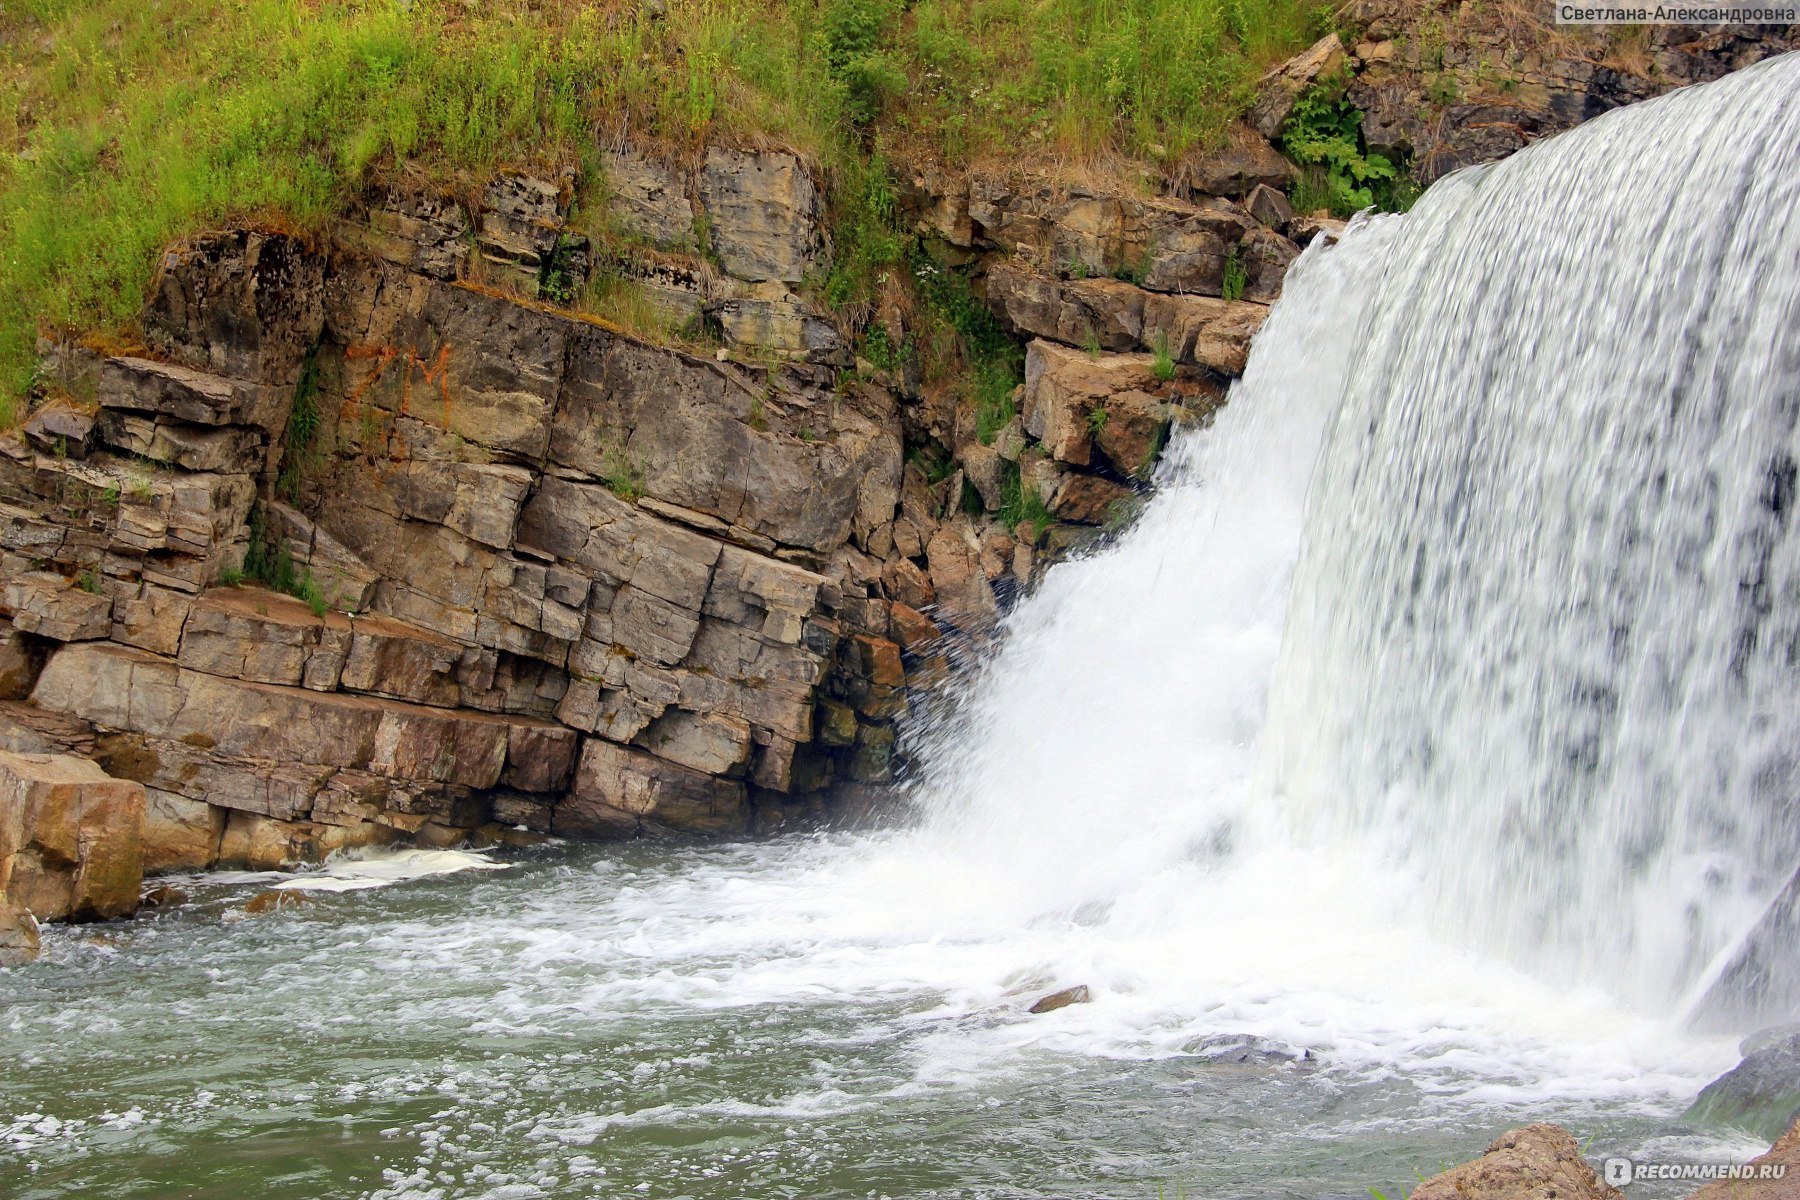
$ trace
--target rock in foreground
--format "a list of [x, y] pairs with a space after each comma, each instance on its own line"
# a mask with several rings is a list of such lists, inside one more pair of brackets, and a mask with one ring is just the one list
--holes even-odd
[[1605, 1184], [1582, 1158], [1576, 1139], [1565, 1130], [1553, 1124], [1537, 1123], [1501, 1134], [1480, 1157], [1424, 1181], [1411, 1195], [1411, 1200], [1623, 1200], [1623, 1193]]

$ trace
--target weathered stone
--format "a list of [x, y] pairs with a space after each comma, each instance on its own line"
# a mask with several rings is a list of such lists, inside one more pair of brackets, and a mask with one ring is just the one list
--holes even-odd
[[1259, 184], [1245, 200], [1245, 209], [1261, 223], [1279, 232], [1284, 229], [1293, 216], [1293, 209], [1286, 196], [1274, 188]]
[[1121, 507], [1132, 494], [1129, 488], [1102, 477], [1079, 472], [1070, 472], [1064, 479], [1049, 505], [1059, 520], [1081, 524], [1101, 526], [1112, 524]]
[[560, 835], [604, 837], [630, 837], [657, 830], [705, 833], [740, 833], [747, 827], [746, 793], [742, 783], [718, 779], [645, 752], [589, 737], [584, 744], [572, 791], [555, 810], [552, 831]]
[[0, 701], [0, 749], [19, 754], [64, 754], [91, 758], [95, 742], [92, 726], [77, 719], [43, 710], [23, 701]]
[[584, 330], [571, 348], [566, 383], [550, 450], [554, 461], [600, 479], [635, 482], [635, 489], [658, 501], [702, 512], [780, 543], [825, 551], [842, 542], [867, 504], [870, 484], [885, 485], [890, 513], [900, 457], [899, 423], [890, 417], [867, 415], [859, 406], [764, 386], [728, 365], [618, 339], [597, 330]]
[[1095, 446], [1121, 475], [1147, 477], [1163, 446], [1172, 413], [1172, 406], [1161, 398], [1134, 389], [1114, 393], [1106, 397], [1095, 410], [1090, 420]]
[[462, 688], [455, 675], [463, 661], [465, 648], [459, 643], [405, 623], [385, 617], [362, 617], [350, 624], [348, 654], [344, 657], [338, 686], [344, 689], [436, 706], [455, 706], [462, 700]]
[[998, 611], [992, 589], [981, 568], [979, 546], [965, 516], [959, 516], [939, 527], [930, 540], [927, 550], [930, 577], [938, 599], [938, 608], [951, 623], [966, 632], [986, 629]]
[[535, 296], [539, 270], [557, 248], [563, 204], [561, 188], [557, 184], [522, 173], [508, 172], [495, 177], [486, 187], [477, 225], [477, 247], [483, 258], [500, 267], [518, 269], [530, 295]]
[[742, 719], [718, 714], [700, 714], [672, 709], [650, 724], [636, 739], [636, 743], [665, 759], [714, 776], [739, 775], [743, 772], [749, 758], [752, 742], [750, 725]]
[[847, 759], [845, 770], [852, 780], [865, 783], [885, 783], [893, 778], [896, 735], [892, 726], [864, 724], [859, 728], [856, 742]]
[[922, 543], [913, 555], [891, 558], [884, 564], [882, 572], [882, 588], [893, 601], [919, 609], [927, 608], [935, 603], [936, 597], [929, 575], [911, 558], [925, 555]]
[[0, 621], [0, 701], [11, 701], [23, 699], [29, 695], [48, 655], [48, 645], [19, 631], [8, 622]]
[[1231, 376], [1241, 375], [1246, 364], [1251, 341], [1268, 313], [1266, 306], [1198, 296], [1153, 296], [1145, 302], [1142, 344], [1147, 349], [1162, 348], [1178, 362], [1192, 364]]
[[1299, 96], [1308, 88], [1343, 71], [1346, 65], [1346, 51], [1337, 34], [1333, 33], [1319, 40], [1306, 50], [1269, 71], [1259, 83], [1257, 100], [1249, 116], [1249, 124], [1267, 139], [1278, 137]]
[[1012, 263], [1001, 263], [988, 272], [987, 294], [989, 303], [1013, 329], [1073, 345], [1097, 344], [1104, 349], [1125, 349], [1140, 345], [1146, 292], [1119, 280], [1097, 279], [1064, 282]]
[[1692, 1194], [1688, 1200], [1800, 1200], [1800, 1121], [1796, 1121], [1772, 1146], [1769, 1151], [1751, 1160], [1748, 1166], [1750, 1173], [1744, 1179], [1721, 1179], [1703, 1186]]
[[712, 247], [728, 273], [749, 281], [778, 280], [789, 283], [800, 283], [814, 264], [821, 243], [819, 197], [809, 169], [795, 155], [777, 152], [737, 152], [716, 147], [709, 149], [699, 178], [699, 194], [710, 224]]
[[1097, 342], [1102, 350], [1163, 350], [1178, 362], [1195, 364], [1233, 376], [1242, 373], [1250, 341], [1268, 311], [1262, 304], [1226, 301], [1208, 296], [1153, 294], [1112, 279], [1059, 281], [1008, 263], [994, 268], [989, 277], [989, 300], [1009, 326], [1022, 333], [1085, 348]]
[[338, 617], [333, 628], [294, 598], [253, 588], [215, 591], [202, 596], [193, 605], [185, 624], [177, 662], [191, 670], [253, 682], [298, 686], [307, 678], [314, 657], [327, 657], [341, 670], [349, 624]]
[[746, 285], [735, 293], [709, 300], [705, 306], [708, 315], [717, 321], [728, 343], [815, 361], [848, 360], [844, 342], [834, 323], [781, 283]]
[[1195, 200], [1207, 195], [1235, 198], [1244, 196], [1263, 186], [1285, 191], [1298, 176], [1298, 168], [1270, 145], [1269, 140], [1250, 128], [1240, 125], [1234, 127], [1220, 148], [1191, 151], [1175, 172], [1174, 192]]
[[1242, 294], [1243, 299], [1261, 304], [1272, 303], [1279, 295], [1286, 272], [1299, 253], [1299, 247], [1269, 229], [1259, 229], [1240, 246], [1240, 260], [1246, 273], [1246, 282]]
[[34, 411], [21, 428], [21, 433], [33, 446], [46, 453], [83, 458], [91, 450], [95, 439], [95, 422], [91, 415], [63, 404], [54, 404], [41, 407]]
[[206, 428], [158, 420], [134, 413], [103, 409], [98, 427], [100, 440], [108, 446], [143, 459], [196, 471], [255, 473], [264, 467], [267, 454], [265, 437], [259, 430], [238, 426]]
[[286, 909], [302, 907], [310, 903], [310, 899], [301, 891], [294, 889], [271, 889], [259, 893], [246, 902], [242, 911], [248, 915], [264, 915]]
[[[309, 571], [324, 595], [334, 598], [336, 606], [351, 612], [368, 609], [381, 576], [338, 540], [302, 514], [286, 505], [271, 503], [264, 506], [270, 532], [281, 539], [295, 566]], [[143, 647], [157, 651], [156, 645]]]
[[143, 869], [142, 831], [145, 797], [140, 785], [110, 777], [93, 762], [67, 756], [0, 753], [0, 898], [25, 907], [41, 920], [105, 920], [131, 914], [138, 905]]
[[430, 781], [487, 789], [499, 782], [513, 729], [554, 729], [538, 719], [426, 707], [388, 700], [251, 683], [204, 674], [122, 647], [79, 642], [59, 652], [45, 669], [32, 698], [42, 708], [79, 717], [100, 726], [180, 742], [190, 738], [212, 755], [357, 769], [394, 779]]
[[1333, 218], [1312, 214], [1295, 218], [1289, 225], [1287, 231], [1290, 238], [1297, 246], [1304, 247], [1316, 238], [1323, 237], [1333, 241], [1341, 235], [1346, 226], [1346, 222]]
[[[249, 410], [239, 404], [233, 423], [254, 424], [274, 432], [282, 429], [303, 359], [314, 344], [323, 322], [323, 261], [296, 238], [283, 234], [239, 230], [200, 235], [167, 251], [144, 320], [147, 341], [163, 355], [188, 367], [271, 389], [266, 395], [258, 394]], [[103, 376], [101, 403], [113, 405]], [[237, 389], [245, 395], [260, 389]]]
[[630, 148], [605, 156], [606, 206], [617, 226], [664, 248], [680, 248], [692, 245], [696, 232], [695, 214], [680, 174], [673, 168]]
[[56, 641], [67, 642], [107, 638], [111, 633], [113, 602], [109, 596], [91, 593], [59, 575], [48, 572], [19, 573], [0, 581], [0, 613], [10, 617], [14, 629]]
[[227, 810], [205, 802], [155, 788], [146, 788], [143, 835], [143, 860], [145, 873], [207, 869], [217, 861]]
[[1621, 1200], [1623, 1194], [1602, 1182], [1582, 1157], [1579, 1145], [1568, 1132], [1555, 1125], [1539, 1123], [1505, 1132], [1478, 1158], [1423, 1181], [1412, 1193], [1413, 1200]]
[[348, 248], [377, 256], [399, 266], [436, 279], [449, 280], [459, 276], [469, 247], [469, 218], [454, 198], [422, 189], [397, 188], [373, 195], [365, 209], [336, 227], [336, 239]]
[[41, 951], [36, 921], [30, 912], [21, 905], [15, 904], [0, 897], [0, 967], [18, 966], [36, 959]]

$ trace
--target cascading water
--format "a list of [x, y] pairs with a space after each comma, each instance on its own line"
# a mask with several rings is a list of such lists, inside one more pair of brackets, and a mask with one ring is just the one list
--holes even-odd
[[[1012, 644], [935, 748], [944, 838], [992, 847], [1012, 895], [1113, 902], [1174, 859], [1216, 857], [1227, 876], [1276, 846], [1354, 846], [1365, 875], [1404, 892], [1448, 941], [1509, 959], [1560, 986], [1594, 984], [1649, 1013], [1670, 1013], [1711, 980], [1800, 862], [1800, 536], [1793, 536], [1800, 378], [1800, 58], [1790, 58], [1633, 109], [1440, 184], [1402, 221], [1374, 221], [1295, 273], [1219, 426], [1180, 448], [1144, 521], [1116, 550], [1057, 572], [1012, 622]], [[1302, 548], [1279, 663], [1270, 670], [1296, 548]], [[1758, 997], [1766, 1016], [1797, 998]]]
[[[94, 1195], [430, 1198], [562, 1196], [1365, 1195], [1468, 1156], [1502, 1127], [1565, 1120], [1605, 1154], [1744, 1159], [1762, 1147], [1685, 1129], [1676, 1118], [1702, 1082], [1734, 1063], [1736, 1042], [1683, 1020], [1733, 1032], [1794, 1001], [1797, 914], [1770, 904], [1800, 860], [1795, 798], [1800, 727], [1800, 538], [1793, 534], [1800, 385], [1800, 55], [1601, 118], [1492, 167], [1439, 182], [1407, 217], [1367, 219], [1296, 265], [1219, 420], [1176, 443], [1140, 522], [1103, 552], [1056, 567], [1009, 617], [992, 659], [925, 741], [920, 822], [903, 829], [739, 845], [571, 848], [495, 871], [320, 898], [287, 918], [242, 919], [242, 888], [199, 881], [193, 903], [87, 940], [72, 929], [47, 933], [47, 960], [0, 985], [0, 1193], [38, 1200]], [[1093, 1001], [1031, 1017], [1031, 999], [1078, 982]]]

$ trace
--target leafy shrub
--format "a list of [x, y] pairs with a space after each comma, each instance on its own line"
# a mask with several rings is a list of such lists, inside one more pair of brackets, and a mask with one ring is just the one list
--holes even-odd
[[1396, 165], [1384, 155], [1365, 153], [1361, 138], [1361, 112], [1345, 97], [1341, 82], [1323, 82], [1301, 93], [1280, 134], [1285, 152], [1297, 163], [1322, 169], [1322, 175], [1313, 174], [1311, 186], [1321, 190], [1296, 197], [1300, 203], [1311, 202], [1313, 207], [1327, 207], [1342, 217], [1375, 205], [1375, 186], [1397, 179]]

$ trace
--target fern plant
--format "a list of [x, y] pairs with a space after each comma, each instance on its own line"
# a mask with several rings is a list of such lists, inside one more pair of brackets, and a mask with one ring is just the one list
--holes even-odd
[[1344, 96], [1341, 86], [1319, 84], [1302, 93], [1284, 125], [1281, 137], [1285, 153], [1298, 164], [1318, 167], [1324, 172], [1324, 197], [1329, 207], [1340, 216], [1347, 216], [1376, 204], [1376, 187], [1399, 176], [1397, 166], [1384, 155], [1365, 152], [1361, 135], [1362, 113]]

